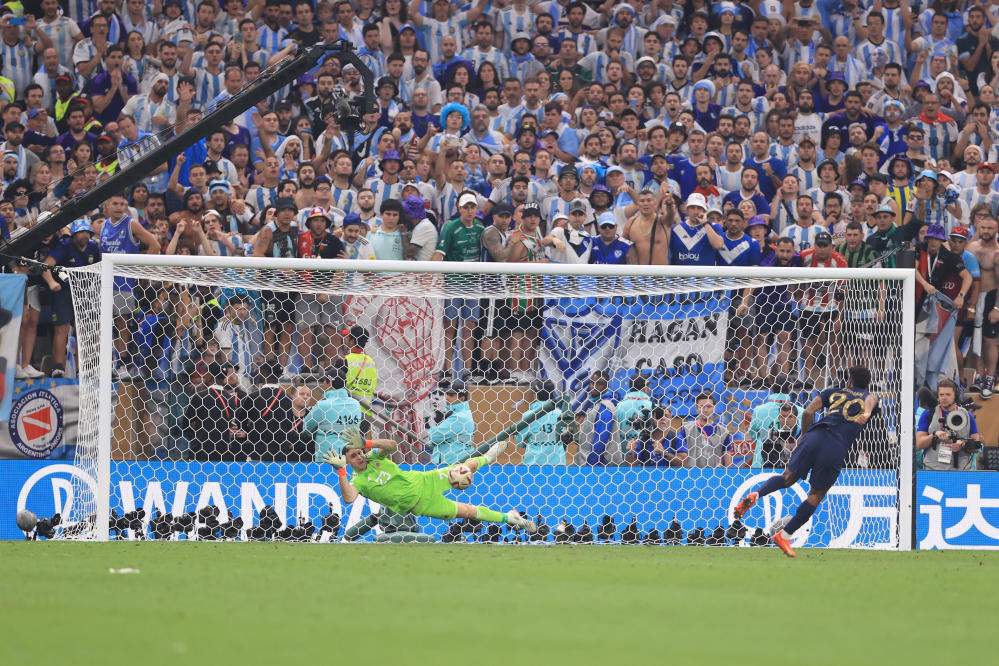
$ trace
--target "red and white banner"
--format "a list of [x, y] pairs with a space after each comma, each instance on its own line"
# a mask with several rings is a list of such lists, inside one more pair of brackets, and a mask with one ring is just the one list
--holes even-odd
[[[365, 352], [373, 358], [378, 374], [376, 398], [397, 407], [392, 412], [393, 420], [417, 432], [423, 432], [422, 404], [435, 386], [444, 358], [443, 299], [418, 297], [419, 293], [439, 293], [442, 276], [431, 274], [397, 274], [377, 278], [365, 285], [365, 295], [348, 296], [345, 304], [344, 321], [347, 326], [358, 325], [366, 329], [370, 336]], [[377, 296], [377, 292], [406, 293], [414, 296]]]

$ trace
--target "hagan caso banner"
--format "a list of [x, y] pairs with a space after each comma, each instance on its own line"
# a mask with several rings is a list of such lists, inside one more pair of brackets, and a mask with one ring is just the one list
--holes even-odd
[[[490, 466], [476, 474], [475, 484], [466, 491], [447, 493], [453, 499], [505, 510], [514, 507], [555, 526], [564, 518], [579, 528], [585, 520], [594, 531], [606, 513], [617, 521], [617, 538], [634, 517], [643, 534], [654, 528], [663, 533], [675, 517], [686, 534], [700, 526], [709, 533], [719, 526], [728, 529], [736, 502], [747, 492], [774, 472], [741, 470], [511, 466]], [[245, 526], [256, 525], [262, 506], [273, 505], [283, 523], [303, 516], [316, 523], [333, 508], [348, 527], [380, 507], [364, 498], [343, 507], [331, 468], [313, 463], [257, 463], [133, 462], [111, 461], [111, 507], [120, 514], [144, 507], [147, 521], [155, 511], [180, 515], [212, 504], [243, 518]], [[895, 546], [897, 533], [896, 478], [892, 471], [846, 470], [809, 523], [794, 535], [794, 546], [887, 548]], [[94, 493], [95, 479], [73, 465], [39, 461], [0, 461], [0, 539], [24, 538], [12, 521], [18, 510], [28, 508], [43, 518], [58, 512], [67, 517], [84, 498], [76, 495]], [[808, 493], [801, 483], [764, 498], [744, 520], [751, 532], [793, 512]], [[420, 529], [439, 538], [446, 530], [446, 523], [419, 517]]]
[[724, 389], [724, 357], [728, 320], [729, 299], [724, 291], [716, 293], [632, 297], [608, 299], [586, 298], [547, 300], [544, 312], [544, 323], [541, 333], [543, 345], [538, 354], [547, 377], [554, 380], [564, 393], [575, 394], [586, 389], [589, 377], [595, 370], [609, 370], [611, 374], [626, 377], [637, 371], [647, 375], [653, 400], [669, 405], [677, 417], [691, 414], [693, 399], [700, 391], [710, 390], [719, 396]]
[[26, 275], [20, 274], [0, 275], [0, 422], [8, 422], [11, 409], [21, 320], [25, 295]]

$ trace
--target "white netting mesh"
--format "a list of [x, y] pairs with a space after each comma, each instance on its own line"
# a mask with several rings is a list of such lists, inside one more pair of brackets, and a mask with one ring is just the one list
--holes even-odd
[[[518, 509], [548, 526], [534, 540], [744, 543], [796, 506], [808, 486], [804, 482], [768, 498], [741, 523], [731, 522], [735, 501], [789, 459], [797, 414], [817, 388], [836, 385], [846, 368], [859, 362], [870, 366], [884, 413], [866, 428], [838, 482], [813, 520], [796, 535], [798, 545], [898, 547], [900, 397], [903, 360], [901, 284], [890, 280], [704, 277], [626, 275], [627, 267], [609, 267], [606, 275], [521, 275], [351, 271], [261, 267], [259, 262], [232, 259], [224, 268], [117, 265], [111, 349], [100, 348], [100, 266], [71, 275], [79, 332], [81, 411], [77, 464], [93, 482], [76, 477], [69, 532], [93, 539], [99, 482], [99, 369], [113, 363], [110, 481], [111, 535], [123, 538], [382, 538], [510, 540], [526, 538], [500, 526], [389, 513], [363, 497], [344, 507], [333, 468], [316, 461], [329, 446], [342, 446], [341, 430], [361, 419], [369, 435], [399, 440], [392, 458], [406, 469], [431, 469], [482, 453], [497, 435], [509, 443], [497, 463], [477, 471], [472, 488], [445, 497], [498, 510]], [[322, 381], [342, 357], [349, 389], [323, 397]], [[783, 400], [795, 411], [781, 416]]]

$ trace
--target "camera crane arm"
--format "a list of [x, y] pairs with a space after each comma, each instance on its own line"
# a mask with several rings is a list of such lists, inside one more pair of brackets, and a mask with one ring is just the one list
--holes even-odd
[[[121, 192], [145, 178], [159, 165], [182, 152], [211, 133], [219, 130], [233, 119], [292, 82], [315, 66], [328, 54], [336, 55], [343, 65], [352, 64], [361, 73], [364, 91], [361, 96], [362, 114], [377, 110], [373, 73], [357, 55], [353, 44], [346, 40], [340, 40], [331, 45], [319, 43], [304, 49], [293, 59], [280, 66], [273, 74], [260, 79], [222, 103], [203, 118], [179, 134], [168, 139], [158, 146], [140, 155], [126, 167], [82, 195], [68, 200], [45, 216], [31, 229], [0, 245], [0, 254], [9, 260], [15, 260], [30, 253], [48, 237], [97, 207], [113, 194]], [[333, 112], [344, 111], [343, 106]]]

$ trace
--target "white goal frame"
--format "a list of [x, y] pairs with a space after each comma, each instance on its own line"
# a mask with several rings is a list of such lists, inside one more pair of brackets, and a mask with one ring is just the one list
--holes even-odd
[[[96, 521], [92, 534], [99, 541], [109, 541], [111, 474], [111, 448], [114, 410], [111, 354], [114, 332], [113, 284], [116, 266], [224, 269], [277, 269], [329, 271], [333, 270], [369, 273], [428, 273], [660, 278], [705, 278], [742, 280], [753, 279], [798, 282], [825, 280], [864, 280], [891, 281], [901, 284], [901, 385], [899, 413], [898, 524], [898, 550], [912, 549], [913, 492], [914, 376], [915, 311], [915, 271], [911, 269], [867, 268], [814, 268], [615, 265], [348, 260], [148, 255], [120, 255], [105, 253], [99, 265], [76, 270], [101, 273], [99, 340], [100, 354], [107, 357], [99, 363], [98, 439], [96, 469]], [[722, 284], [706, 286], [700, 292], [734, 287]]]

